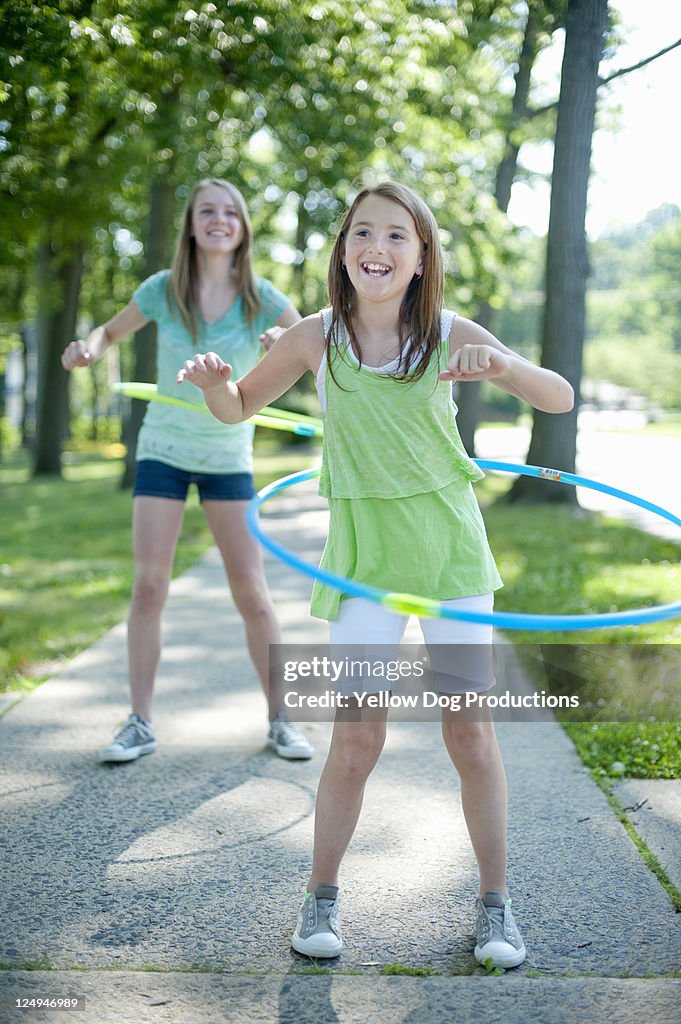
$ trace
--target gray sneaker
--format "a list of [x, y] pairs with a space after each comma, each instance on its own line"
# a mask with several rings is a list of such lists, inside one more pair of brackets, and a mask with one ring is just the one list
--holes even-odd
[[142, 755], [154, 752], [157, 748], [157, 743], [154, 732], [153, 727], [138, 715], [133, 713], [129, 715], [126, 722], [109, 745], [101, 750], [99, 754], [99, 762], [126, 762], [136, 759]]
[[338, 956], [343, 947], [340, 924], [340, 898], [337, 886], [318, 885], [314, 892], [307, 892], [299, 913], [296, 929], [291, 940], [292, 947], [298, 952], [311, 957], [330, 958]]
[[506, 969], [518, 966], [526, 959], [526, 951], [522, 938], [516, 925], [511, 910], [511, 900], [496, 892], [485, 892], [482, 898], [476, 899], [476, 909], [477, 913], [475, 927], [476, 945], [474, 951], [475, 960], [484, 965], [491, 957], [492, 966]]
[[277, 716], [270, 723], [267, 745], [275, 751], [277, 755], [285, 759], [310, 759], [314, 753], [314, 749], [298, 727], [281, 716]]

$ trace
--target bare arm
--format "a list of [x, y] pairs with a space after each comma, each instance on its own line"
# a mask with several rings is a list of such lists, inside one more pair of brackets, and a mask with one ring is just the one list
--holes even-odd
[[277, 325], [286, 329], [301, 321], [302, 317], [295, 307], [291, 303], [283, 312], [277, 321]]
[[214, 416], [223, 422], [232, 424], [245, 420], [283, 394], [308, 370], [316, 374], [320, 364], [324, 346], [320, 314], [315, 314], [290, 327], [252, 370], [237, 382], [231, 380], [232, 367], [224, 362], [216, 353], [197, 354], [193, 359], [186, 361], [177, 378], [178, 383], [188, 380], [203, 390], [206, 402]]
[[259, 336], [259, 341], [263, 346], [265, 351], [269, 351], [272, 346], [282, 335], [287, 328], [300, 321], [301, 317], [296, 308], [291, 304], [285, 308], [274, 326], [268, 329]]
[[81, 366], [90, 367], [102, 357], [108, 346], [117, 344], [126, 336], [138, 330], [146, 324], [147, 320], [134, 300], [131, 300], [127, 306], [106, 323], [93, 329], [86, 339], [72, 342], [65, 348], [61, 358], [62, 366], [68, 371]]
[[560, 375], [547, 369], [537, 366], [509, 349], [487, 330], [472, 321], [457, 317], [453, 323], [450, 335], [450, 358], [447, 369], [439, 378], [455, 381], [473, 381], [488, 379], [495, 385], [541, 411], [552, 413], [568, 412], [573, 408], [574, 394], [571, 385]]

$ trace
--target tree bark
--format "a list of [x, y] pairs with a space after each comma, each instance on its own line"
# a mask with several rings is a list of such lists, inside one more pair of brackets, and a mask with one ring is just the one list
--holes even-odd
[[30, 324], [25, 323], [20, 332], [22, 347], [23, 379], [23, 394], [21, 424], [20, 428], [22, 449], [31, 450], [35, 419], [35, 397], [37, 390], [36, 380], [37, 376], [36, 333], [35, 322], [31, 320]]
[[39, 248], [38, 259], [39, 293], [41, 306], [38, 316], [38, 371], [35, 436], [33, 446], [33, 475], [61, 475], [61, 452], [68, 425], [68, 375], [61, 366], [61, 354], [66, 345], [75, 335], [76, 322], [83, 264], [83, 248], [80, 242], [64, 247], [58, 258], [51, 242], [47, 241]]
[[307, 243], [309, 217], [304, 205], [304, 197], [301, 193], [298, 198], [296, 234], [296, 249], [301, 255], [300, 261], [294, 264], [292, 274], [292, 290], [297, 299], [297, 309], [305, 309], [306, 273], [306, 259], [305, 254]]
[[[174, 189], [167, 179], [156, 178], [151, 187], [148, 226], [145, 248], [144, 278], [166, 267], [169, 262], [174, 199]], [[135, 335], [134, 380], [144, 382], [156, 382], [156, 325], [151, 321]], [[137, 438], [147, 406], [146, 402], [134, 398], [131, 403], [130, 414], [123, 426], [123, 439], [127, 449], [121, 488], [131, 488], [134, 481]]]
[[[535, 411], [528, 463], [573, 472], [575, 468], [578, 411], [585, 323], [585, 300], [588, 271], [585, 224], [592, 140], [599, 80], [598, 73], [607, 21], [607, 0], [569, 0], [555, 142], [546, 266], [546, 297], [543, 324], [541, 365], [561, 373], [574, 387], [576, 399], [573, 411], [558, 416]], [[514, 484], [507, 498], [512, 501], [576, 503], [575, 489], [561, 486], [554, 488], [536, 479], [521, 477]]]

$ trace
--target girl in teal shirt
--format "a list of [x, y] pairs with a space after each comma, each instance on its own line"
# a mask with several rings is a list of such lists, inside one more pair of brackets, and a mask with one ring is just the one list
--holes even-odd
[[[234, 601], [244, 621], [249, 651], [268, 700], [270, 724], [267, 744], [285, 758], [309, 758], [313, 751], [305, 737], [282, 713], [281, 696], [269, 687], [268, 645], [280, 641], [279, 627], [264, 575], [261, 552], [245, 527], [244, 510], [252, 494], [252, 424], [228, 426], [204, 414], [198, 401], [196, 411], [150, 402], [138, 438], [133, 510], [134, 585], [128, 623], [128, 658], [132, 713], [113, 741], [100, 752], [101, 761], [126, 762], [153, 751], [158, 747], [151, 714], [154, 684], [161, 653], [161, 614], [165, 603], [189, 485], [196, 483], [206, 517], [222, 556]], [[246, 374], [282, 332], [301, 318], [288, 299], [267, 281], [254, 276], [251, 263], [252, 230], [244, 199], [233, 185], [221, 179], [205, 179], [194, 188], [186, 204], [172, 267], [151, 276], [139, 286], [129, 304], [107, 323], [94, 329], [85, 340], [72, 341], [61, 356], [64, 369], [93, 365], [113, 345], [151, 320], [157, 323], [157, 377], [159, 392], [178, 395], [176, 366], [200, 347], [209, 346]]]
[[[491, 610], [494, 589], [501, 585], [471, 484], [482, 475], [463, 450], [455, 424], [450, 382], [486, 380], [545, 412], [562, 413], [573, 407], [572, 387], [560, 376], [517, 356], [482, 327], [442, 309], [444, 277], [438, 230], [431, 211], [414, 192], [393, 182], [361, 191], [346, 216], [332, 254], [328, 280], [331, 308], [292, 327], [248, 375], [232, 383], [232, 368], [213, 352], [194, 356], [177, 375], [202, 387], [209, 409], [224, 423], [239, 423], [283, 393], [308, 369], [315, 376], [325, 412], [323, 461], [320, 488], [330, 503], [330, 529], [322, 566], [379, 588], [438, 598], [464, 609]], [[525, 948], [511, 912], [506, 880], [506, 780], [492, 721], [477, 712], [474, 720], [461, 712], [443, 714], [443, 738], [460, 777], [463, 808], [480, 874], [480, 893], [476, 903], [476, 959], [505, 968], [517, 966], [525, 959]], [[317, 796], [312, 872], [291, 944], [297, 951], [313, 957], [335, 957], [342, 949], [338, 869], [359, 817], [365, 783], [384, 745], [386, 713], [350, 722], [338, 716]], [[330, 620], [330, 644], [398, 644], [407, 619], [368, 600], [339, 595], [317, 584], [312, 599], [312, 613]], [[491, 645], [492, 627], [453, 620], [421, 620], [426, 643]], [[494, 683], [481, 673], [472, 689], [484, 690]]]

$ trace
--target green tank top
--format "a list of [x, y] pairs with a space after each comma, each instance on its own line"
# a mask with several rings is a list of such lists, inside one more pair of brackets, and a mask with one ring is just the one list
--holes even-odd
[[[330, 351], [335, 380], [327, 366], [323, 457], [318, 493], [329, 498], [397, 498], [439, 490], [456, 480], [477, 481], [485, 475], [467, 455], [460, 438], [455, 419], [457, 409], [452, 399], [450, 382], [436, 379], [448, 360], [448, 334], [453, 314], [443, 315], [443, 336], [440, 350], [433, 355], [423, 376], [416, 382], [399, 380], [359, 366], [349, 353], [347, 331], [341, 327]], [[330, 324], [330, 309], [322, 313], [326, 334]]]

